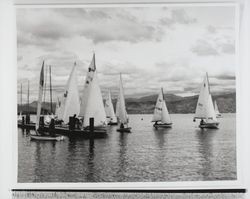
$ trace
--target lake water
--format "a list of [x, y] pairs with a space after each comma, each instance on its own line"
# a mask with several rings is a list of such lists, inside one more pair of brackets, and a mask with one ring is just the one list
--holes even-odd
[[188, 181], [229, 180], [234, 180], [237, 178], [236, 171], [236, 141], [235, 114], [223, 114], [223, 118], [219, 118], [220, 124], [220, 128], [216, 130], [202, 130], [198, 128], [198, 122], [192, 122], [193, 114], [171, 114], [173, 125], [172, 129], [156, 130], [152, 127], [151, 119], [153, 115], [130, 115], [130, 125], [132, 128], [132, 133], [128, 134], [122, 134], [116, 131], [116, 126], [110, 127], [108, 137], [104, 139], [95, 140], [92, 144], [89, 140], [68, 138], [64, 141], [58, 142], [46, 142], [30, 141], [28, 134], [20, 129], [18, 131], [18, 182], [136, 182], [177, 181]]

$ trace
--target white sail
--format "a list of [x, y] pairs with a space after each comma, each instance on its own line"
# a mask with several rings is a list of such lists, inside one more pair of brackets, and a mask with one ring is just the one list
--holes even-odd
[[161, 118], [162, 123], [172, 123], [171, 120], [168, 110], [166, 104], [165, 100], [163, 101], [162, 112], [162, 120]]
[[56, 104], [55, 117], [56, 115], [57, 119], [62, 119], [62, 104], [60, 99], [58, 97]]
[[124, 94], [122, 79], [121, 74], [120, 77], [120, 81], [119, 92], [118, 97], [117, 112], [117, 116], [120, 123], [127, 124], [128, 122], [128, 115], [126, 111], [125, 101]]
[[152, 122], [161, 121], [162, 115], [162, 110], [163, 98], [163, 94], [162, 90], [161, 90], [158, 96], [155, 107], [154, 112], [154, 113], [153, 117]]
[[213, 103], [211, 94], [210, 93], [208, 100], [208, 106], [207, 113], [208, 117], [205, 119], [208, 121], [212, 120], [213, 121], [217, 121], [216, 114], [215, 112]]
[[152, 122], [161, 121], [163, 123], [171, 123], [171, 119], [167, 108], [166, 103], [163, 96], [163, 91], [162, 88], [158, 96], [156, 104], [154, 111], [154, 116], [153, 114]]
[[95, 54], [93, 54], [93, 57], [88, 69], [88, 70], [85, 81], [83, 90], [82, 94], [81, 99], [80, 111], [79, 116], [84, 116], [87, 104], [87, 97], [88, 99], [90, 85], [93, 79], [93, 77], [95, 73], [96, 69], [95, 60]]
[[206, 76], [204, 78], [203, 82], [201, 86], [200, 92], [197, 104], [195, 113], [195, 117], [193, 118], [204, 119], [212, 119], [216, 120], [215, 113], [213, 105], [212, 98], [210, 93], [209, 86], [208, 78], [207, 73]]
[[115, 114], [118, 119], [120, 118], [118, 118], [119, 114], [119, 105], [120, 107], [119, 102], [119, 97], [117, 97], [116, 106], [116, 110]]
[[116, 123], [117, 121], [116, 115], [115, 115], [113, 106], [112, 101], [111, 94], [109, 90], [108, 95], [108, 97], [105, 101], [105, 110], [108, 122]]
[[222, 115], [221, 114], [221, 112], [220, 114], [218, 107], [216, 100], [215, 99], [214, 104], [215, 113], [217, 117]]
[[40, 74], [39, 87], [38, 99], [37, 104], [37, 110], [36, 125], [36, 130], [38, 130], [40, 121], [41, 108], [42, 102], [43, 93], [44, 81], [44, 60], [43, 62]]
[[69, 117], [74, 115], [75, 113], [78, 117], [80, 110], [80, 103], [78, 86], [77, 79], [77, 69], [76, 64], [74, 64], [67, 83], [63, 96], [62, 104], [60, 109], [59, 112], [58, 119], [62, 119], [64, 122], [64, 123], [68, 123], [69, 121]]
[[85, 111], [84, 118], [83, 126], [85, 127], [89, 126], [89, 118], [94, 118], [94, 126], [102, 126], [106, 125], [107, 121], [106, 120], [106, 115], [104, 107], [103, 100], [100, 88], [98, 82], [97, 75], [95, 72], [94, 75], [89, 87], [88, 95], [86, 99], [86, 107]]

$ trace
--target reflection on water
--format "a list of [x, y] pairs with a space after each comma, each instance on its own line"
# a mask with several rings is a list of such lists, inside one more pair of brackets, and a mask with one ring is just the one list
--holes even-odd
[[88, 161], [87, 178], [87, 182], [89, 181], [93, 181], [91, 180], [94, 179], [94, 175], [95, 171], [94, 166], [94, 140], [90, 139], [89, 142], [89, 150]]
[[204, 180], [209, 180], [210, 171], [212, 170], [213, 165], [212, 158], [214, 157], [213, 144], [213, 139], [217, 129], [210, 129], [208, 130], [206, 129], [196, 130], [197, 134], [198, 146], [198, 150], [200, 154], [201, 158], [201, 170], [199, 171], [203, 177]]
[[151, 122], [151, 115], [130, 115], [130, 125], [133, 131], [129, 134], [125, 133], [120, 133], [116, 131], [116, 126], [109, 127], [109, 134], [106, 139], [90, 140], [86, 140], [79, 138], [68, 138], [62, 142], [52, 142], [30, 141], [29, 136], [30, 132], [19, 129], [18, 136], [18, 182], [122, 182], [149, 181], [218, 180], [231, 180], [236, 179], [236, 157], [235, 134], [235, 114], [226, 114], [220, 121], [220, 129], [216, 130], [211, 129], [207, 130], [202, 130], [198, 128], [198, 123], [192, 123], [192, 115], [187, 114], [185, 115], [178, 114], [172, 115], [173, 127], [168, 129], [154, 129]]
[[119, 161], [118, 168], [119, 168], [117, 174], [119, 178], [118, 182], [119, 181], [124, 181], [124, 178], [123, 178], [126, 174], [126, 169], [128, 164], [127, 157], [127, 138], [128, 134], [126, 133], [119, 133], [119, 158], [118, 156]]

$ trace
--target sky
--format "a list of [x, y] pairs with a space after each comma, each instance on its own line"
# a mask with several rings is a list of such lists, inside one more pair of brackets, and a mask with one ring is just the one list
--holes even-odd
[[18, 90], [20, 94], [20, 85], [23, 84], [23, 99], [27, 92], [27, 82], [30, 81], [30, 101], [36, 100], [38, 93], [39, 74], [44, 59], [46, 66], [51, 65], [52, 73], [53, 100], [61, 96], [74, 63], [76, 61], [78, 73], [78, 83], [79, 91], [82, 92], [87, 69], [95, 52], [98, 80], [104, 95], [109, 88], [114, 98], [118, 89], [119, 73], [122, 73], [124, 88], [126, 97], [139, 97], [158, 93], [162, 86], [165, 92], [182, 96], [189, 96], [198, 94], [201, 83], [206, 72], [208, 73], [212, 93], [223, 92], [235, 92], [235, 72], [236, 68], [235, 55], [235, 8], [231, 6], [176, 6], [158, 5], [144, 7], [140, 6], [61, 8], [17, 8], [17, 53], [18, 75]]

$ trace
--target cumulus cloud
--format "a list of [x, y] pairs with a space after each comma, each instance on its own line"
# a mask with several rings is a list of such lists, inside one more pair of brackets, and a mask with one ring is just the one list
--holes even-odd
[[200, 56], [212, 56], [210, 55], [214, 56], [219, 54], [215, 46], [211, 45], [213, 44], [205, 40], [198, 40], [195, 45], [191, 49], [192, 52]]
[[170, 26], [170, 27], [176, 24], [189, 24], [194, 23], [198, 20], [196, 19], [191, 17], [184, 11], [186, 10], [180, 9], [174, 9], [173, 11], [172, 9], [170, 16], [166, 16], [166, 17], [160, 19], [160, 23], [163, 25]]
[[101, 88], [104, 92], [109, 88], [114, 94], [118, 91], [119, 73], [123, 73], [123, 79], [126, 96], [139, 96], [158, 93], [160, 86], [168, 93], [180, 94], [194, 94], [199, 92], [199, 86], [205, 72], [212, 74], [210, 79], [213, 86], [213, 90], [220, 91], [234, 87], [235, 80], [233, 79], [235, 66], [234, 60], [235, 46], [234, 24], [231, 15], [223, 15], [224, 7], [218, 7], [219, 12], [213, 15], [209, 14], [214, 7], [166, 7], [141, 7], [69, 8], [17, 8], [18, 77], [18, 83], [25, 83], [30, 79], [31, 91], [31, 98], [36, 99], [40, 69], [43, 60], [52, 67], [53, 95], [55, 99], [59, 96], [64, 88], [73, 65], [76, 61], [78, 68], [78, 79], [79, 89], [81, 93], [86, 72], [92, 58], [92, 50], [96, 51], [96, 58], [98, 77]]
[[217, 79], [220, 80], [235, 80], [236, 79], [235, 75], [230, 75], [223, 74], [216, 76], [212, 76], [212, 77]]
[[30, 10], [20, 8], [17, 13], [18, 13], [18, 44], [21, 45], [27, 45], [50, 46], [53, 41], [55, 42], [63, 38], [74, 37], [79, 35], [88, 39], [95, 43], [95, 44], [112, 41], [123, 41], [136, 43], [147, 40], [158, 40], [161, 38], [162, 34], [161, 30], [152, 23], [145, 20], [140, 20], [132, 15], [126, 8], [116, 8], [118, 9], [107, 8], [99, 9], [83, 8], [71, 9], [73, 8], [55, 9], [36, 9], [36, 11], [28, 11]]

